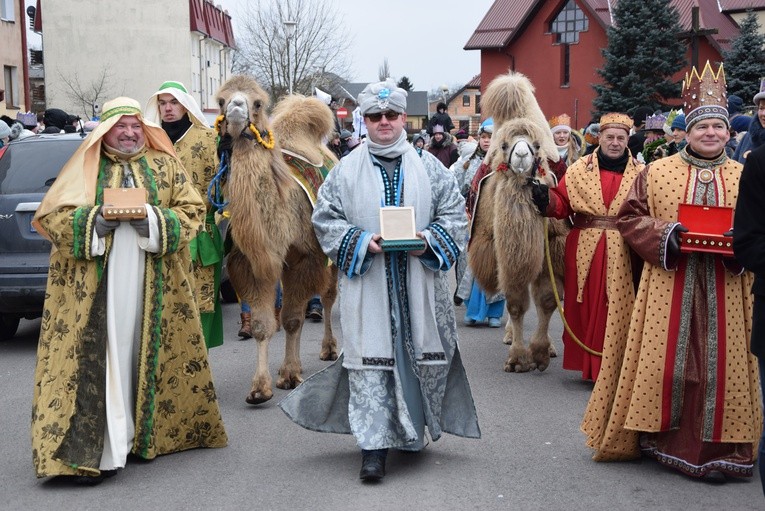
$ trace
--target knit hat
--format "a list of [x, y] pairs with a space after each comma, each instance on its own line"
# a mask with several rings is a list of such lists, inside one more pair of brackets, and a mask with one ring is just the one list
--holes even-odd
[[731, 117], [736, 114], [741, 112], [743, 105], [743, 100], [738, 95], [732, 94], [727, 97], [727, 106], [728, 112]]
[[748, 131], [750, 125], [752, 121], [752, 117], [744, 115], [740, 115], [735, 117], [731, 120], [731, 128], [738, 133], [744, 132]]
[[466, 140], [468, 139], [468, 135], [467, 132], [461, 129], [455, 134], [455, 138], [458, 140]]
[[679, 113], [673, 120], [670, 127], [671, 130], [678, 129], [685, 131], [686, 129], [685, 115], [683, 113]]
[[485, 133], [493, 134], [494, 125], [494, 122], [492, 117], [490, 117], [483, 121], [480, 126], [478, 135]]
[[345, 129], [342, 129], [340, 132], [339, 136], [341, 140], [346, 140], [352, 137], [352, 133], [349, 131]]
[[4, 139], [5, 138], [10, 137], [11, 131], [10, 127], [4, 122], [5, 121], [0, 120], [0, 139]]
[[406, 112], [407, 102], [407, 91], [398, 87], [393, 79], [389, 78], [385, 81], [368, 84], [359, 95], [357, 101], [363, 116], [372, 113], [377, 113], [389, 110], [401, 113]]

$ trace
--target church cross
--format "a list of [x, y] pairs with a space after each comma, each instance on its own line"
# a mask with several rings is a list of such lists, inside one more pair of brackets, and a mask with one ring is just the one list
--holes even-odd
[[677, 37], [682, 40], [689, 39], [691, 48], [691, 65], [697, 69], [699, 68], [699, 40], [709, 35], [718, 34], [718, 29], [701, 29], [699, 17], [699, 7], [695, 5], [692, 9], [692, 25], [690, 30], [678, 34]]

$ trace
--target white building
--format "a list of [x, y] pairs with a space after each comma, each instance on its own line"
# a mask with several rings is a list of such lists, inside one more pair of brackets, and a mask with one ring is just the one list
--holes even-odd
[[42, 36], [46, 106], [58, 108], [87, 118], [99, 113], [93, 107], [120, 95], [133, 98], [144, 104], [165, 80], [182, 81], [212, 122], [218, 110], [215, 95], [218, 87], [231, 76], [231, 51], [235, 48], [231, 16], [208, 0], [135, 0], [128, 2], [121, 0], [38, 0], [34, 27]]

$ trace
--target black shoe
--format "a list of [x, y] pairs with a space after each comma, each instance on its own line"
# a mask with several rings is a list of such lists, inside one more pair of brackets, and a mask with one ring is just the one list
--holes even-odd
[[78, 476], [74, 476], [74, 482], [79, 485], [84, 486], [95, 486], [100, 484], [106, 479], [115, 476], [117, 472], [116, 468], [115, 470], [102, 470], [99, 475], [95, 476], [82, 475]]
[[387, 449], [379, 449], [375, 450], [362, 450], [362, 465], [359, 477], [362, 480], [366, 482], [373, 482], [380, 481], [385, 475], [385, 465], [387, 454]]
[[459, 306], [463, 304], [463, 299], [456, 294], [456, 290], [453, 296], [453, 301], [454, 305]]
[[321, 322], [323, 319], [323, 312], [322, 307], [319, 303], [314, 305], [310, 305], [306, 313], [306, 318], [314, 322]]

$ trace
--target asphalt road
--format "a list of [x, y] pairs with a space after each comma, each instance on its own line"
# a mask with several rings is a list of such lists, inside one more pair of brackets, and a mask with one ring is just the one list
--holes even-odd
[[[462, 353], [473, 391], [483, 437], [476, 441], [445, 435], [418, 454], [391, 453], [388, 458], [388, 475], [381, 484], [369, 485], [359, 482], [360, 455], [351, 436], [309, 432], [290, 422], [275, 404], [287, 393], [276, 388], [274, 399], [255, 408], [245, 403], [257, 351], [254, 341], [237, 341], [238, 305], [228, 304], [224, 306], [226, 339], [224, 345], [211, 351], [210, 357], [230, 444], [224, 449], [195, 450], [161, 457], [149, 463], [132, 462], [115, 477], [94, 488], [76, 487], [53, 480], [36, 480], [32, 466], [29, 431], [35, 350], [40, 321], [23, 322], [16, 339], [0, 343], [0, 509], [113, 510], [356, 510], [452, 510], [475, 509], [550, 510], [765, 510], [765, 502], [758, 478], [715, 485], [691, 479], [664, 468], [651, 459], [621, 463], [593, 463], [578, 426], [592, 386], [575, 373], [562, 370], [560, 357], [543, 373], [511, 374], [502, 371], [508, 348], [501, 342], [502, 330], [459, 325]], [[307, 323], [303, 331], [302, 360], [306, 376], [326, 366], [318, 357], [323, 325]], [[280, 332], [272, 339], [270, 365], [274, 376], [283, 354], [284, 333]], [[558, 351], [562, 353], [560, 320], [554, 318], [552, 332]], [[527, 318], [527, 336], [531, 330], [533, 317]], [[456, 314], [460, 320], [465, 308], [459, 307]]]

